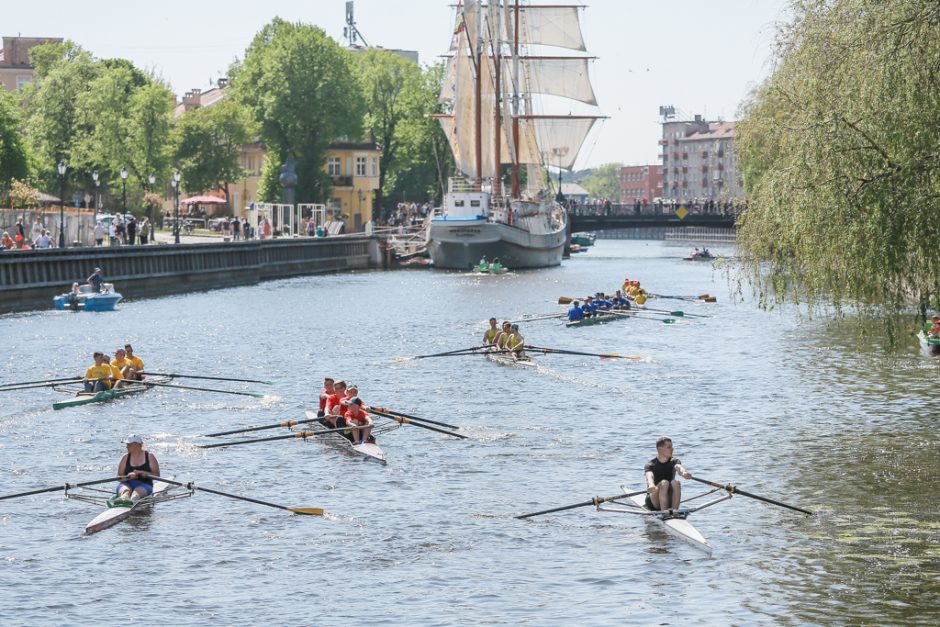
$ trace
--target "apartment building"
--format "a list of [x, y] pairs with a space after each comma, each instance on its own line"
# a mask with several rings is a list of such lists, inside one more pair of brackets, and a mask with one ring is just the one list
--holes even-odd
[[2, 37], [3, 48], [0, 52], [0, 86], [11, 92], [16, 90], [33, 81], [35, 77], [35, 71], [29, 60], [29, 50], [36, 46], [51, 43], [61, 43], [63, 38], [56, 38]]
[[620, 194], [619, 203], [624, 204], [633, 204], [638, 201], [644, 204], [651, 203], [655, 199], [663, 196], [662, 165], [641, 165], [639, 166], [623, 166], [619, 175], [620, 187]]
[[721, 201], [745, 198], [734, 148], [735, 121], [705, 121], [701, 115], [695, 115], [693, 120], [683, 121], [668, 120], [663, 122], [663, 135], [659, 143], [662, 148], [662, 166], [663, 198], [680, 201]]

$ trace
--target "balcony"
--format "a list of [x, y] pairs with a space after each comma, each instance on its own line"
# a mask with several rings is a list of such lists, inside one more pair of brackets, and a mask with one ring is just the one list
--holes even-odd
[[666, 139], [662, 139], [658, 141], [658, 145], [659, 145], [663, 146], [668, 145], [668, 140]]
[[353, 187], [353, 177], [349, 176], [331, 176], [332, 185], [335, 187]]
[[682, 155], [682, 159], [688, 159], [688, 152], [683, 152]]

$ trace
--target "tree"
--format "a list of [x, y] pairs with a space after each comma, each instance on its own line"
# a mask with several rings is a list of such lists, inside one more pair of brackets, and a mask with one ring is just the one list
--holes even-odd
[[377, 201], [381, 204], [383, 194], [391, 190], [386, 187], [387, 173], [399, 174], [406, 166], [408, 158], [400, 156], [403, 140], [401, 129], [406, 120], [422, 117], [429, 112], [424, 109], [421, 94], [423, 85], [422, 74], [418, 65], [391, 52], [371, 49], [359, 54], [357, 58], [360, 78], [365, 96], [366, 112], [364, 122], [365, 131], [382, 146], [382, 157], [380, 161], [379, 176], [380, 195]]
[[[243, 62], [233, 67], [231, 72], [236, 99], [249, 106], [260, 125], [260, 134], [269, 154], [264, 172], [269, 173], [290, 157], [297, 159], [297, 199], [323, 201], [328, 197], [329, 179], [323, 169], [326, 151], [332, 141], [345, 137], [360, 139], [365, 111], [361, 88], [357, 79], [351, 54], [343, 49], [319, 28], [310, 25], [290, 23], [277, 18], [263, 28], [254, 39]], [[263, 198], [275, 201], [275, 186], [265, 184]]]
[[239, 102], [227, 98], [211, 106], [187, 112], [177, 122], [173, 132], [173, 160], [178, 164], [187, 190], [199, 192], [220, 188], [224, 190], [228, 200], [228, 185], [246, 176], [238, 161], [241, 146], [251, 141], [257, 131], [251, 112]]
[[617, 201], [620, 196], [620, 173], [623, 166], [621, 163], [609, 163], [593, 169], [582, 181], [582, 186], [595, 198], [612, 200]]
[[8, 189], [13, 179], [26, 179], [29, 172], [29, 160], [27, 150], [21, 134], [22, 119], [21, 112], [14, 96], [8, 92], [0, 90], [0, 190]]
[[[745, 274], [765, 306], [788, 302], [840, 307], [852, 303], [871, 313], [898, 313], [915, 304], [923, 316], [929, 307], [940, 307], [940, 133], [940, 77], [935, 59], [940, 58], [940, 15], [933, 0], [874, 2], [869, 0], [804, 0], [793, 3], [793, 20], [780, 33], [774, 71], [750, 97], [737, 128], [739, 154], [750, 207], [739, 223], [738, 238]], [[896, 331], [897, 317], [885, 317], [889, 330]]]

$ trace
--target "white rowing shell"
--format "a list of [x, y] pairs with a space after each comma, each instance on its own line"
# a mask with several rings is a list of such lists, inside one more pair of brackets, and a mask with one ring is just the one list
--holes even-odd
[[[711, 554], [712, 548], [705, 538], [687, 519], [677, 518], [672, 518], [664, 519], [659, 516], [648, 516], [664, 526], [667, 531], [673, 535]], [[646, 493], [630, 497], [630, 501], [640, 508], [646, 509], [645, 503]]]
[[153, 493], [149, 496], [144, 497], [135, 502], [132, 506], [114, 507], [106, 509], [86, 525], [84, 534], [89, 535], [113, 526], [126, 519], [135, 511], [142, 509], [153, 503], [156, 497], [170, 487], [170, 484], [155, 479]]

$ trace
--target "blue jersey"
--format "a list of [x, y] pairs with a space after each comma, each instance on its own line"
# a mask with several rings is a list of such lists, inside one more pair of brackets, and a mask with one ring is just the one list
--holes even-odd
[[568, 321], [575, 321], [583, 319], [584, 315], [581, 306], [574, 306], [568, 310]]

